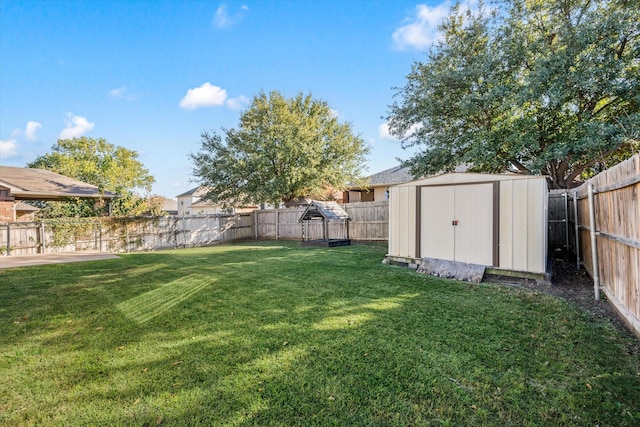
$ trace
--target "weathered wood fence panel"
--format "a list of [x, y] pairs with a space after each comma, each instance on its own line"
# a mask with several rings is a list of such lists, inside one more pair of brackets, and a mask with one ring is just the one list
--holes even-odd
[[379, 202], [351, 203], [343, 205], [351, 220], [349, 226], [350, 239], [357, 241], [388, 241], [389, 233], [389, 201], [381, 201]]
[[[235, 215], [219, 215], [116, 218], [102, 218], [47, 220], [40, 222], [0, 224], [0, 255], [24, 255], [40, 253], [70, 252], [92, 250], [107, 252], [124, 252], [202, 246], [243, 239], [267, 239], [302, 240], [303, 234], [310, 239], [319, 239], [323, 237], [323, 227], [321, 221], [298, 222], [305, 208], [289, 208], [274, 210], [262, 210]], [[343, 206], [352, 219], [349, 224], [350, 239], [357, 241], [386, 241], [388, 237], [388, 202], [349, 203]], [[329, 236], [339, 238], [346, 237], [344, 224], [340, 222], [329, 222]]]
[[[255, 239], [302, 240], [304, 234], [310, 240], [323, 239], [323, 230], [321, 221], [298, 222], [306, 208], [295, 208], [277, 209], [254, 211], [255, 219]], [[342, 205], [351, 218], [349, 222], [349, 237], [355, 241], [388, 241], [388, 230], [389, 206], [388, 201], [376, 202], [351, 203]], [[339, 222], [329, 222], [329, 236], [340, 238], [346, 237], [344, 225]]]
[[183, 217], [171, 216], [164, 217], [106, 218], [51, 220], [40, 222], [0, 224], [0, 255], [25, 255], [43, 253], [71, 252], [93, 250], [105, 252], [125, 252], [203, 246], [243, 239], [253, 239], [253, 216], [249, 213], [234, 215], [187, 216]]
[[[575, 251], [579, 264], [584, 267], [598, 285], [594, 292], [603, 291], [609, 300], [634, 332], [640, 337], [640, 153], [632, 158], [613, 167], [592, 178], [579, 187], [567, 193], [569, 210], [568, 215], [569, 247]], [[592, 188], [593, 209], [589, 201], [589, 187]], [[593, 258], [592, 241], [595, 241], [596, 254], [597, 260]], [[595, 230], [591, 226], [591, 211], [595, 222]]]

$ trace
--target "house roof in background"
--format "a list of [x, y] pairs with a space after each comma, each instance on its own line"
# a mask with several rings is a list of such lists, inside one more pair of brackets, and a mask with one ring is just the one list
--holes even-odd
[[204, 186], [200, 186], [178, 195], [177, 197], [184, 197], [189, 196], [196, 197], [200, 197], [204, 196], [208, 192], [208, 188]]
[[15, 206], [15, 210], [17, 211], [26, 212], [32, 212], [39, 211], [40, 209], [36, 207], [22, 202], [18, 202]]
[[410, 172], [410, 168], [399, 165], [399, 166], [394, 167], [375, 174], [369, 176], [369, 186], [373, 187], [376, 186], [383, 186], [394, 185], [411, 181], [415, 179]]
[[199, 208], [197, 207], [204, 208], [216, 208], [219, 206], [213, 202], [209, 200], [200, 199], [188, 206], [191, 208]]
[[101, 193], [97, 186], [82, 182], [78, 180], [43, 169], [0, 166], [0, 185], [9, 188], [13, 196], [18, 200], [60, 200], [71, 197], [86, 198], [105, 198], [107, 199], [116, 197], [116, 193], [108, 192]]
[[307, 206], [313, 201], [309, 198], [307, 198], [302, 196], [285, 203], [285, 207], [300, 207]]

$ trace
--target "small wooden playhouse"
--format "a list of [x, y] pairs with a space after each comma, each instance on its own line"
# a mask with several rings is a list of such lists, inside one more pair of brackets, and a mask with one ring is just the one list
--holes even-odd
[[[349, 230], [349, 216], [345, 210], [335, 201], [314, 201], [309, 203], [299, 220], [302, 225], [302, 233], [303, 235], [302, 246], [312, 246], [329, 247], [350, 245]], [[322, 238], [313, 238], [310, 229], [311, 223], [317, 223], [319, 220], [322, 225]]]
[[544, 177], [509, 174], [499, 175], [467, 173], [449, 173], [390, 187], [389, 242], [387, 261], [394, 263], [420, 264], [423, 258], [435, 259], [482, 265], [488, 267], [490, 272], [507, 274], [517, 272], [529, 273], [533, 276], [547, 274], [547, 206], [548, 200], [547, 183]]

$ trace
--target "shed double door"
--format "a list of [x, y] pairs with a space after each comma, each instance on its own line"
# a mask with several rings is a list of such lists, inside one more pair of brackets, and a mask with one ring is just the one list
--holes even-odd
[[494, 199], [493, 183], [483, 183], [479, 184], [468, 184], [421, 187], [420, 202], [420, 256], [441, 259], [492, 266], [494, 262], [494, 226], [493, 221]]

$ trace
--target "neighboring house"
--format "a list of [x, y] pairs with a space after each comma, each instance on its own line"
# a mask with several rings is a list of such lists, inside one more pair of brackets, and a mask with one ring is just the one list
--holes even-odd
[[345, 193], [344, 200], [345, 203], [380, 201], [386, 201], [389, 197], [389, 187], [395, 185], [409, 182], [415, 179], [410, 173], [410, 167], [397, 166], [372, 175], [367, 178], [369, 183], [368, 187], [352, 187]]
[[161, 196], [152, 196], [147, 199], [147, 202], [153, 207], [143, 213], [143, 215], [149, 215], [153, 216], [158, 215], [166, 215], [173, 216], [178, 215], [178, 204], [175, 199], [171, 199]]
[[299, 197], [299, 198], [292, 200], [288, 202], [284, 203], [284, 207], [287, 208], [302, 207], [306, 207], [311, 204], [313, 200], [311, 198], [305, 197]]
[[35, 215], [39, 208], [22, 202], [17, 202], [15, 205], [15, 222], [30, 222], [35, 220]]
[[101, 192], [96, 186], [76, 180], [72, 178], [42, 169], [0, 166], [0, 222], [14, 222], [24, 215], [26, 207], [20, 201], [30, 200], [39, 201], [62, 201], [72, 198], [92, 199], [97, 202], [108, 201], [114, 198], [116, 194], [109, 192]]
[[[344, 203], [380, 201], [385, 201], [389, 200], [389, 187], [392, 186], [406, 183], [422, 177], [413, 177], [410, 172], [410, 167], [397, 166], [369, 176], [367, 179], [369, 183], [367, 187], [350, 187], [348, 192], [344, 192]], [[466, 172], [469, 168], [469, 164], [460, 164], [452, 171], [461, 173]]]
[[177, 214], [181, 216], [188, 215], [202, 215], [228, 213], [238, 213], [249, 212], [258, 209], [258, 206], [253, 205], [237, 207], [226, 209], [207, 200], [203, 199], [208, 190], [206, 187], [200, 186], [181, 194], [177, 196]]
[[176, 200], [163, 197], [162, 200], [163, 204], [161, 209], [163, 213], [164, 212], [168, 215], [178, 215], [178, 203]]

